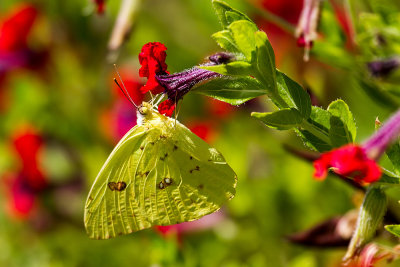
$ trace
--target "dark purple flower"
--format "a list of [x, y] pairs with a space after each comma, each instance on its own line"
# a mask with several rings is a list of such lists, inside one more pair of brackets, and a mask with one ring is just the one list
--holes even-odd
[[395, 57], [391, 58], [373, 61], [368, 63], [367, 64], [368, 69], [372, 76], [377, 77], [383, 77], [387, 76], [392, 72], [398, 68], [400, 64], [400, 62], [399, 58]]

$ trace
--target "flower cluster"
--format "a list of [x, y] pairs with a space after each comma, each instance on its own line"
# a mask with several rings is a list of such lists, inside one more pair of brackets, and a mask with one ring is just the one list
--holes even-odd
[[[178, 73], [169, 74], [167, 70], [167, 64], [165, 63], [167, 47], [159, 42], [152, 42], [144, 45], [139, 56], [139, 60], [141, 67], [139, 70], [139, 76], [148, 78], [147, 82], [141, 89], [142, 93], [150, 92], [154, 95], [164, 93], [167, 95], [167, 99], [159, 105], [158, 109], [160, 113], [171, 117], [176, 107], [177, 102], [197, 84], [202, 81], [222, 76], [220, 74], [195, 67]], [[222, 64], [232, 59], [232, 55], [225, 53], [219, 53], [214, 55], [210, 56], [208, 65]]]

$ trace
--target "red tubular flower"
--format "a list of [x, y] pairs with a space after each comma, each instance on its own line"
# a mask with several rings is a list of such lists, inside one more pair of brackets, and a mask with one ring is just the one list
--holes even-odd
[[349, 144], [323, 154], [319, 159], [314, 162], [314, 166], [315, 170], [314, 177], [320, 180], [324, 179], [327, 175], [328, 168], [332, 168], [334, 172], [344, 176], [353, 177], [357, 182], [364, 183], [372, 183], [380, 179], [382, 173], [380, 168], [376, 162], [368, 157], [364, 148], [353, 144]]
[[22, 169], [20, 173], [30, 187], [36, 190], [43, 189], [47, 184], [47, 182], [44, 175], [40, 169], [39, 164], [39, 152], [43, 145], [43, 139], [32, 130], [28, 130], [24, 132], [17, 134], [14, 138], [13, 142], [16, 150], [20, 157], [22, 165]]
[[8, 52], [20, 50], [26, 48], [26, 43], [27, 37], [37, 16], [37, 10], [32, 6], [23, 6], [3, 21], [0, 27], [0, 52]]
[[176, 105], [177, 104], [173, 101], [169, 99], [166, 100], [159, 104], [158, 109], [159, 113], [169, 117], [171, 117], [175, 109]]
[[144, 45], [139, 56], [139, 61], [142, 66], [139, 70], [139, 77], [147, 77], [148, 79], [147, 83], [141, 89], [142, 92], [145, 93], [149, 91], [155, 95], [163, 92], [164, 88], [159, 84], [156, 78], [156, 74], [166, 74], [167, 66], [165, 62], [167, 49], [164, 44], [157, 42], [151, 42]]

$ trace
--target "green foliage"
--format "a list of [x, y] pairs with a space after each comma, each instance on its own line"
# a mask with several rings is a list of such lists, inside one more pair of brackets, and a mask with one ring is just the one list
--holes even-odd
[[231, 7], [226, 3], [222, 1], [217, 0], [213, 0], [212, 2], [215, 12], [216, 12], [220, 22], [222, 24], [223, 28], [228, 28], [229, 25], [235, 21], [240, 20], [247, 20], [251, 22], [251, 21], [246, 15], [239, 11], [234, 9]]
[[277, 85], [278, 91], [280, 95], [283, 99], [288, 107], [295, 108], [297, 109], [304, 119], [309, 119], [311, 112], [311, 101], [310, 97], [306, 91], [296, 82], [291, 79], [283, 73], [279, 71], [276, 71], [277, 75]]
[[201, 84], [197, 86], [193, 89], [193, 92], [200, 93], [231, 104], [234, 105], [238, 105], [256, 97], [267, 94], [268, 93], [261, 84], [255, 79], [251, 77], [241, 76], [236, 77], [224, 77], [219, 79], [215, 79]]
[[255, 33], [258, 29], [254, 23], [247, 20], [239, 20], [231, 23], [228, 27], [229, 31], [230, 31], [234, 41], [239, 50], [245, 57], [248, 62], [251, 62], [255, 60], [256, 45], [255, 40]]
[[391, 162], [394, 169], [397, 175], [398, 174], [399, 176], [400, 172], [400, 145], [397, 141], [396, 143], [390, 146], [385, 152]]
[[329, 133], [330, 139], [333, 146], [338, 147], [344, 145], [348, 143], [353, 143], [355, 139], [356, 135], [356, 127], [355, 122], [353, 116], [348, 107], [346, 103], [342, 100], [336, 100], [329, 105], [327, 110], [331, 114], [330, 119], [330, 124]]
[[400, 237], [400, 225], [385, 225], [385, 229], [389, 232], [397, 237]]
[[267, 126], [281, 130], [286, 130], [298, 126], [302, 123], [303, 119], [302, 115], [297, 110], [293, 108], [289, 109], [290, 108], [284, 108], [286, 109], [281, 109], [275, 112], [263, 113], [254, 112], [250, 115], [256, 118], [257, 118], [266, 124]]

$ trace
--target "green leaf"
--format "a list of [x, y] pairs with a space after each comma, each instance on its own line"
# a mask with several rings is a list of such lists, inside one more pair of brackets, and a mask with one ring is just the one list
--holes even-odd
[[269, 91], [274, 91], [276, 87], [276, 78], [275, 59], [274, 52], [266, 34], [260, 30], [255, 33], [256, 53], [256, 63], [259, 74], [257, 78], [265, 84]]
[[[308, 121], [314, 128], [324, 134], [328, 137], [329, 135], [330, 123], [330, 119], [331, 115], [328, 111], [318, 107], [312, 106], [311, 111], [310, 117]], [[307, 129], [303, 129], [298, 131], [299, 135], [300, 135], [307, 146], [312, 149], [322, 152], [331, 150], [333, 148], [331, 144], [324, 141], [313, 134]]]
[[387, 173], [383, 173], [381, 177], [375, 184], [380, 184], [385, 185], [383, 184], [389, 185], [387, 184], [394, 185], [399, 185], [400, 183], [400, 178], [395, 176], [396, 175], [389, 175], [387, 171], [385, 172]]
[[231, 33], [234, 40], [239, 50], [246, 58], [248, 62], [252, 61], [256, 52], [255, 33], [258, 29], [255, 24], [247, 20], [240, 20], [234, 22], [230, 24], [228, 28]]
[[200, 66], [200, 68], [219, 73], [223, 75], [229, 75], [238, 76], [236, 75], [242, 76], [246, 76], [250, 75], [254, 72], [253, 68], [251, 64], [244, 61], [235, 61], [230, 63], [211, 66]]
[[393, 166], [396, 173], [399, 174], [400, 174], [400, 145], [399, 143], [395, 143], [386, 150], [385, 152], [387, 155]]
[[289, 107], [298, 109], [299, 111], [305, 119], [309, 118], [311, 111], [311, 101], [310, 97], [306, 91], [296, 82], [291, 79], [283, 73], [279, 71], [276, 72], [277, 78], [277, 83], [278, 91], [281, 96], [289, 106]]
[[248, 16], [241, 12], [231, 7], [226, 3], [222, 1], [217, 0], [213, 0], [212, 4], [213, 4], [214, 9], [216, 12], [220, 22], [225, 30], [232, 22], [239, 20], [247, 20], [251, 22], [251, 20]]
[[234, 41], [230, 31], [226, 30], [224, 30], [213, 34], [212, 37], [222, 49], [226, 50], [233, 53], [239, 53], [239, 50]]
[[398, 237], [400, 237], [400, 225], [387, 225], [385, 226], [384, 226], [387, 231], [394, 235]]
[[251, 77], [223, 77], [221, 78], [213, 79], [207, 82], [197, 85], [192, 91], [212, 97], [221, 101], [223, 101], [233, 105], [238, 105], [243, 103], [251, 99], [268, 93], [263, 86], [255, 79]]
[[250, 115], [256, 118], [257, 118], [263, 122], [268, 126], [272, 128], [283, 130], [285, 130], [290, 129], [299, 125], [303, 122], [303, 118], [299, 112], [295, 109], [291, 109], [287, 108], [288, 109], [283, 109], [273, 112], [266, 113], [262, 113], [254, 112]]
[[354, 142], [356, 134], [356, 127], [355, 122], [353, 116], [348, 107], [346, 103], [342, 100], [336, 100], [331, 103], [327, 109], [331, 115], [330, 119], [330, 123], [329, 136], [333, 145], [337, 147], [341, 146], [345, 144]]

